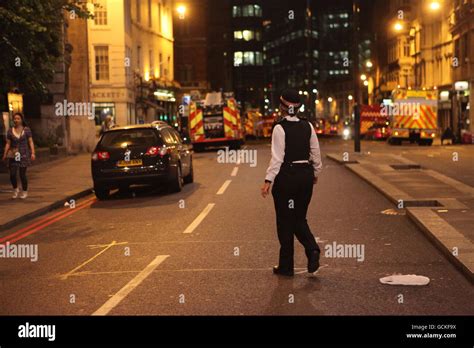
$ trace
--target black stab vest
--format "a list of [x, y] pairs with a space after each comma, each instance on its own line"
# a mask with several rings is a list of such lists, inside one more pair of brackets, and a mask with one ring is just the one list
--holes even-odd
[[283, 127], [285, 134], [285, 152], [284, 163], [290, 163], [296, 161], [306, 161], [310, 159], [310, 150], [311, 128], [309, 122], [302, 120], [295, 122], [289, 121], [285, 119], [278, 123]]

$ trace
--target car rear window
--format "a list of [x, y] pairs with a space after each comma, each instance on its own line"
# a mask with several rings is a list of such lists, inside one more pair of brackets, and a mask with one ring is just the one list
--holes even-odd
[[158, 139], [154, 130], [150, 129], [131, 129], [127, 130], [113, 131], [104, 134], [101, 143], [102, 146], [109, 147], [142, 146], [152, 146], [157, 145]]

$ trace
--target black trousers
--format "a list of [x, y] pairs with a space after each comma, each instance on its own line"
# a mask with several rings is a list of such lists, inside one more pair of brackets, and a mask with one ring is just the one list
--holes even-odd
[[28, 189], [28, 183], [26, 175], [27, 167], [20, 167], [15, 165], [11, 165], [9, 169], [10, 171], [10, 180], [12, 185], [14, 189], [18, 189], [17, 174], [19, 168], [20, 178], [21, 182], [23, 191], [27, 191]]
[[279, 266], [281, 270], [293, 270], [294, 266], [294, 235], [304, 247], [307, 256], [316, 251], [320, 252], [320, 249], [308, 225], [306, 217], [309, 204], [312, 198], [314, 173], [312, 165], [291, 164], [283, 164], [275, 180], [272, 192], [275, 207], [278, 238], [280, 243]]

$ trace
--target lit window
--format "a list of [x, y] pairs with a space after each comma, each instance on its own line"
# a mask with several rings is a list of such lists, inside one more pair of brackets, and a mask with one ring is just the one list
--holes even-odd
[[94, 47], [95, 53], [95, 76], [97, 81], [105, 80], [109, 80], [109, 65], [108, 46], [96, 46]]
[[243, 63], [243, 52], [234, 52], [234, 66], [237, 67], [242, 65]]
[[[263, 65], [262, 53], [260, 52], [255, 52], [256, 65], [260, 65], [259, 66]], [[277, 57], [276, 60], [277, 63], [279, 63], [279, 57]]]
[[246, 65], [255, 65], [255, 56], [254, 52], [246, 51], [248, 52], [244, 52], [243, 57], [243, 64]]
[[94, 24], [97, 25], [107, 25], [107, 0], [97, 0], [94, 4]]
[[242, 36], [245, 41], [249, 41], [254, 39], [254, 32], [250, 30], [243, 30], [242, 32]]
[[237, 40], [241, 40], [243, 39], [242, 32], [243, 31], [234, 31], [234, 39]]
[[238, 17], [242, 16], [242, 10], [240, 6], [233, 6], [233, 17]]

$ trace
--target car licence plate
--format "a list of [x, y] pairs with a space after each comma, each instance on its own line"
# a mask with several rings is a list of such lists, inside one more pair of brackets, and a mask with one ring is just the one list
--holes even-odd
[[121, 160], [123, 161], [118, 161], [117, 166], [120, 167], [128, 167], [137, 166], [141, 166], [143, 163], [141, 159], [132, 159], [134, 160], [127, 161]]

